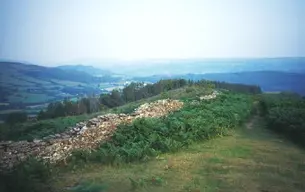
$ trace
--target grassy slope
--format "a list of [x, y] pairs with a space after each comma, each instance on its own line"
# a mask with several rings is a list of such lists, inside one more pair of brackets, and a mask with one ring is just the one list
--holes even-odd
[[[255, 118], [244, 127], [234, 132], [230, 136], [224, 137], [193, 145], [189, 149], [173, 154], [165, 154], [156, 159], [144, 164], [130, 164], [119, 167], [115, 167], [95, 165], [88, 165], [85, 168], [59, 174], [55, 179], [55, 184], [60, 191], [68, 186], [72, 186], [81, 180], [91, 181], [108, 185], [108, 192], [132, 191], [131, 186], [130, 178], [140, 183], [143, 183], [144, 187], [139, 187], [134, 191], [147, 191], [151, 192], [166, 191], [196, 191], [201, 192], [224, 191], [254, 191], [266, 192], [281, 191], [300, 192], [305, 190], [305, 185], [304, 181], [305, 175], [305, 153], [289, 142], [264, 129], [261, 119]], [[155, 185], [151, 182], [152, 177], [160, 177], [163, 183], [160, 187]]]
[[[40, 66], [32, 65], [25, 65], [21, 63], [0, 62], [0, 66], [5, 65], [6, 67], [1, 70], [0, 73], [1, 78], [0, 81], [0, 86], [8, 96], [6, 97], [10, 103], [14, 103], [21, 102], [26, 104], [41, 103], [51, 101], [57, 99], [63, 99], [64, 96], [71, 96], [70, 94], [62, 96], [64, 88], [75, 88], [79, 89], [79, 93], [81, 93], [87, 88], [92, 88], [97, 89], [98, 83], [95, 79], [95, 81], [91, 80], [91, 75], [77, 71], [63, 71], [56, 68], [49, 68]], [[82, 85], [84, 87], [79, 87], [78, 85]], [[59, 89], [52, 89], [56, 87]], [[27, 90], [31, 88], [31, 91]], [[91, 93], [90, 91], [87, 93]]]

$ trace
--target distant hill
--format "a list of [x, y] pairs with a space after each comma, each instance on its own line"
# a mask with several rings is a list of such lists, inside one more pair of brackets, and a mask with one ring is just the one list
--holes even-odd
[[61, 69], [67, 71], [74, 71], [83, 72], [89, 74], [93, 76], [107, 76], [115, 74], [109, 70], [106, 70], [90, 66], [82, 65], [61, 65], [63, 66], [59, 66], [56, 68]]
[[[84, 72], [74, 70], [72, 71], [68, 71], [57, 68], [51, 67], [45, 67], [36, 65], [32, 65], [14, 62], [0, 62], [1, 70], [0, 74], [9, 79], [5, 79], [3, 80], [8, 80], [13, 76], [19, 76], [20, 78], [25, 77], [29, 77], [42, 80], [48, 80], [53, 79], [71, 81], [87, 83], [92, 82], [97, 82], [100, 80], [99, 79], [88, 74]], [[10, 82], [12, 81], [7, 81]]]
[[157, 75], [145, 77], [136, 77], [132, 80], [140, 81], [144, 81], [155, 82], [161, 79], [180, 78], [195, 80], [199, 80], [204, 79], [218, 81], [223, 81], [231, 83], [237, 83], [253, 85], [259, 85], [263, 91], [271, 92], [282, 91], [292, 91], [300, 94], [305, 96], [305, 74], [300, 73], [296, 73], [275, 71], [254, 71], [250, 72], [246, 72], [226, 73], [219, 73], [197, 74], [173, 75]]
[[97, 77], [81, 71], [75, 70], [65, 70], [55, 67], [45, 67], [36, 65], [20, 63], [21, 62], [0, 62], [1, 71], [0, 72], [0, 103], [8, 103], [12, 104], [16, 103], [23, 104], [33, 104], [62, 99], [66, 97], [73, 97], [77, 95], [100, 93], [99, 84], [103, 82], [111, 82], [118, 81], [120, 78], [108, 76]]
[[212, 59], [179, 59], [157, 60], [147, 60], [135, 61], [121, 62], [113, 63], [109, 69], [116, 73], [137, 76], [150, 76], [155, 74], [170, 75], [193, 73], [201, 74], [206, 73], [229, 73], [249, 71], [278, 71], [296, 73], [305, 73], [305, 57], [286, 57], [282, 58], [234, 58]]

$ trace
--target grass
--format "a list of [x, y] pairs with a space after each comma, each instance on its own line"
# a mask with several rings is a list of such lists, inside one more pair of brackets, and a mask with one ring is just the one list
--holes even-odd
[[[240, 192], [244, 191], [253, 192], [257, 191], [266, 192], [283, 191], [300, 192], [305, 190], [305, 185], [304, 181], [305, 173], [305, 152], [284, 139], [275, 135], [264, 128], [261, 119], [255, 118], [250, 128], [246, 126], [235, 131], [229, 136], [191, 145], [188, 149], [175, 153], [164, 154], [146, 163], [120, 165], [118, 167], [89, 164], [82, 168], [78, 168], [71, 171], [63, 171], [54, 178], [54, 184], [59, 192], [70, 186], [74, 186], [81, 181], [91, 181], [97, 184], [108, 185], [107, 192], [128, 191], [145, 191], [149, 192], [174, 191], [196, 191], [200, 192], [229, 191]], [[154, 184], [157, 177], [159, 184]]]

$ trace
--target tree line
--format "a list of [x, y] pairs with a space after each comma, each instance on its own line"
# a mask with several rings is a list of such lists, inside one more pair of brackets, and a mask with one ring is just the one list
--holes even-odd
[[[261, 93], [261, 90], [259, 86], [246, 85], [240, 84], [235, 84], [223, 82], [211, 81], [204, 80], [196, 81], [181, 79], [171, 79], [167, 80], [161, 80], [153, 84], [146, 84], [142, 82], [133, 82], [127, 86], [122, 89], [117, 89], [113, 90], [108, 94], [102, 94], [98, 97], [92, 96], [82, 98], [77, 101], [70, 101], [68, 98], [63, 101], [59, 101], [50, 103], [46, 109], [40, 111], [37, 117], [38, 120], [69, 116], [74, 116], [84, 114], [88, 114], [100, 111], [106, 109], [121, 106], [127, 103], [136, 101], [147, 98], [172, 90], [184, 87], [185, 86], [190, 86], [194, 85], [201, 86], [209, 88], [224, 89], [236, 92], [243, 93], [254, 94]], [[26, 114], [23, 112], [19, 112], [8, 115], [6, 122], [10, 124], [13, 123], [22, 122], [26, 121], [24, 117]]]

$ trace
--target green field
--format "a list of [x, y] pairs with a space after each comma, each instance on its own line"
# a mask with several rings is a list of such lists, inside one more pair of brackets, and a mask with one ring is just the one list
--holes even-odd
[[61, 80], [51, 79], [50, 82], [55, 83], [62, 86], [77, 86], [81, 85], [82, 86], [86, 86], [86, 84], [84, 83], [79, 82], [67, 81]]
[[14, 95], [10, 96], [9, 101], [9, 102], [13, 103], [20, 102], [29, 104], [34, 103], [43, 103], [51, 99], [55, 99], [55, 97], [44, 94], [36, 94], [24, 92], [20, 93], [17, 93], [20, 95]]
[[4, 90], [6, 100], [4, 102], [15, 103], [22, 103], [26, 104], [37, 103], [41, 103], [48, 102], [55, 99], [62, 99], [65, 97], [69, 97], [77, 94], [73, 90], [73, 94], [71, 94], [66, 90], [78, 88], [80, 93], [88, 88], [98, 88], [98, 83], [85, 83], [73, 81], [65, 80], [50, 78], [51, 79], [45, 78], [37, 77], [31, 74], [34, 70], [42, 70], [37, 66], [32, 69], [31, 67], [24, 65], [11, 65], [4, 71], [0, 71], [1, 78], [0, 83], [0, 88]]

